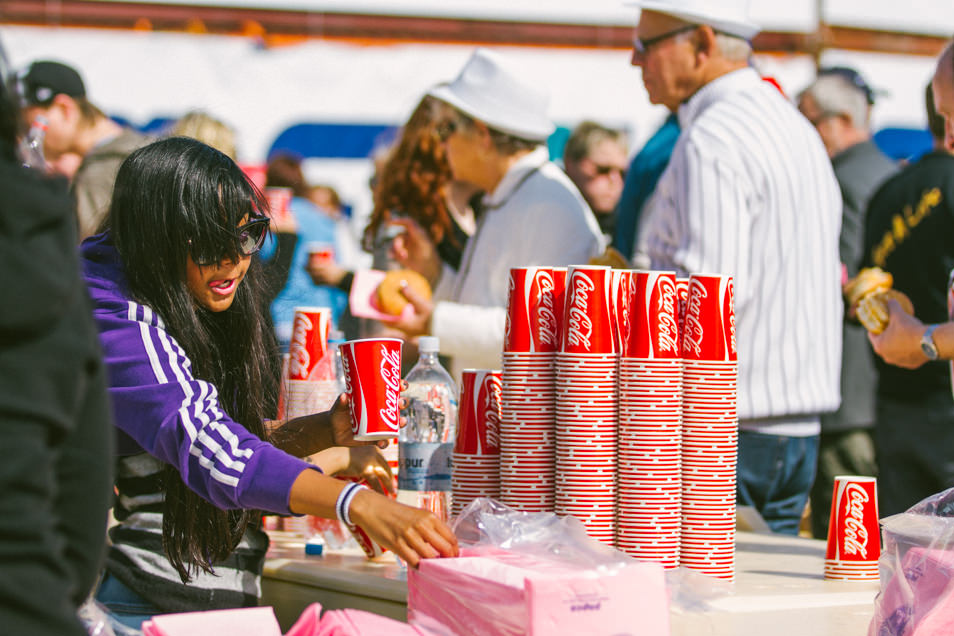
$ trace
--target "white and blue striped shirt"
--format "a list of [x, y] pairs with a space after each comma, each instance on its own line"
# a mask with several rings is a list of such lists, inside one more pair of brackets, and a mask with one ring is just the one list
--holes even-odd
[[642, 223], [636, 260], [655, 268], [687, 273], [723, 273], [734, 277], [739, 369], [738, 410], [740, 420], [799, 419], [811, 421], [818, 414], [835, 410], [839, 403], [842, 308], [838, 246], [841, 218], [841, 198], [830, 161], [815, 130], [774, 86], [762, 80], [752, 68], [731, 72], [705, 85], [678, 111], [682, 132]]

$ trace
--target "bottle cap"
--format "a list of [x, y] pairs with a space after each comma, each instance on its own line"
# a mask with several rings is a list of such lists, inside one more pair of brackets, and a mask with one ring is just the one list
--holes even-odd
[[421, 336], [418, 340], [418, 348], [421, 353], [435, 353], [439, 352], [439, 338], [432, 336]]

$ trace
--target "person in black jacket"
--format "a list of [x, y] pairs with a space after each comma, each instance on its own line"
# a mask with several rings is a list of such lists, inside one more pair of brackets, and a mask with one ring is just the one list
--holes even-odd
[[[0, 286], [5, 298], [0, 304], [0, 553], [0, 632], [36, 636], [77, 636], [88, 633], [77, 616], [77, 608], [85, 601], [97, 578], [105, 546], [105, 534], [112, 493], [113, 435], [98, 337], [92, 321], [88, 295], [79, 274], [73, 206], [64, 180], [53, 180], [22, 165], [16, 154], [18, 112], [10, 95], [0, 83], [0, 191], [4, 200], [0, 210]], [[6, 69], [0, 50], [0, 73]]]

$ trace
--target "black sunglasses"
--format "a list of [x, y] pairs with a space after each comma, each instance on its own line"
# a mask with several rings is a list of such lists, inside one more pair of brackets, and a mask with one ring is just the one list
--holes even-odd
[[[243, 256], [250, 256], [260, 250], [267, 235], [270, 222], [269, 218], [259, 218], [238, 227], [233, 235], [235, 240], [234, 249]], [[225, 250], [213, 255], [204, 253], [192, 247], [192, 258], [197, 265], [204, 266], [213, 265], [222, 261], [226, 255]]]
[[672, 30], [651, 38], [646, 39], [642, 39], [638, 37], [634, 38], [633, 43], [634, 52], [643, 57], [651, 47], [665, 40], [676, 36], [682, 33], [697, 29], [700, 25], [687, 25], [682, 27]]

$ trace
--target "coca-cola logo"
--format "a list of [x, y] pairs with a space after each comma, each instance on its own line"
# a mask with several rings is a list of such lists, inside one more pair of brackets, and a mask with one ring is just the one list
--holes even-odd
[[732, 354], [736, 354], [736, 332], [734, 306], [734, 286], [731, 281], [730, 281], [727, 287], [726, 298], [726, 306], [723, 311], [729, 315], [729, 323], [728, 327], [729, 335], [729, 344]]
[[289, 347], [289, 377], [296, 379], [307, 379], [311, 366], [310, 355], [307, 344], [308, 334], [312, 332], [314, 328], [313, 323], [305, 313], [296, 313], [293, 324], [292, 336]]
[[350, 364], [348, 355], [341, 355], [342, 369], [345, 382], [345, 391], [349, 396], [353, 395], [353, 390], [351, 376]]
[[513, 301], [515, 289], [514, 275], [512, 272], [508, 284], [508, 310], [506, 316], [504, 342], [511, 344], [511, 322], [512, 318], [511, 315], [513, 311]]
[[502, 387], [501, 378], [494, 375], [490, 374], [484, 378], [481, 390], [484, 397], [482, 406], [483, 410], [483, 417], [486, 427], [486, 443], [489, 448], [499, 448], [499, 435], [500, 419], [499, 404]]
[[867, 559], [868, 543], [868, 532], [864, 522], [864, 513], [865, 503], [869, 501], [869, 496], [865, 489], [858, 484], [852, 483], [845, 488], [845, 507], [844, 512], [845, 516], [844, 553], [848, 555], [859, 555], [863, 558]]
[[398, 430], [399, 406], [401, 383], [401, 358], [399, 350], [390, 350], [387, 346], [381, 345], [381, 353], [380, 374], [386, 388], [385, 403], [384, 408], [379, 410], [380, 417], [386, 424], [394, 430]]
[[659, 293], [656, 311], [657, 316], [658, 342], [659, 352], [670, 352], [678, 355], [678, 326], [676, 320], [676, 288], [673, 280], [665, 276], [659, 276], [657, 287]]
[[683, 346], [683, 351], [691, 353], [697, 357], [701, 357], [704, 332], [702, 321], [702, 309], [703, 301], [708, 295], [705, 286], [696, 279], [690, 279], [690, 283], [684, 323]]
[[589, 352], [591, 348], [591, 340], [593, 328], [592, 322], [589, 316], [588, 303], [590, 294], [595, 289], [595, 285], [591, 279], [581, 272], [573, 272], [570, 282], [571, 303], [568, 310], [567, 343], [573, 347], [581, 347]]
[[557, 344], [557, 319], [554, 307], [554, 282], [550, 273], [545, 270], [539, 270], [535, 277], [535, 281], [539, 288], [539, 303], [537, 309], [537, 324], [540, 343], [549, 345], [555, 348]]

